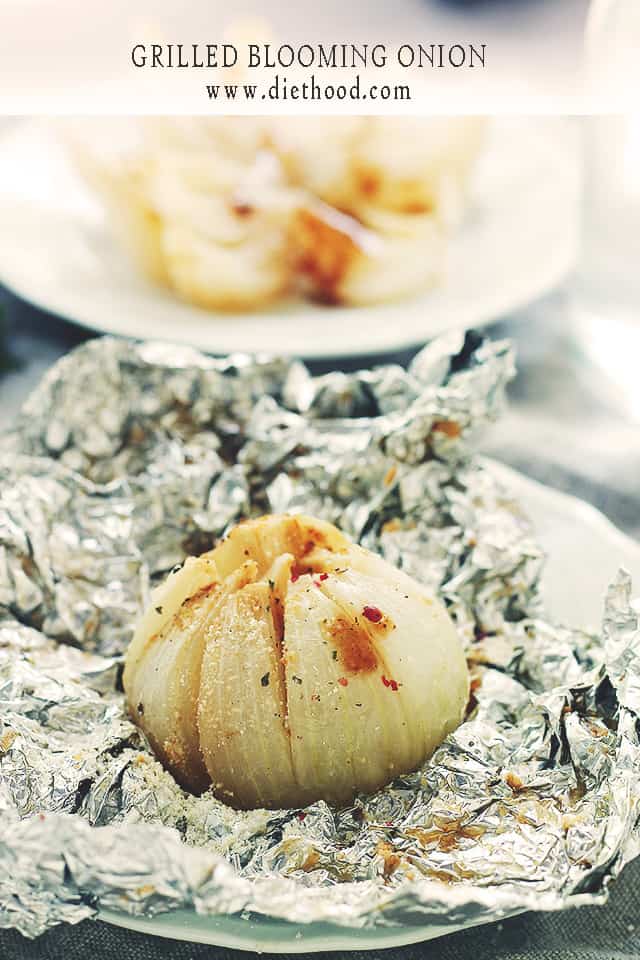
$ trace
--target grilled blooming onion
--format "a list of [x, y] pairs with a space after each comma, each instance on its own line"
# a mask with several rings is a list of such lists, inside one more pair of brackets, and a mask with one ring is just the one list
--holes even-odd
[[126, 658], [124, 682], [130, 713], [147, 736], [154, 752], [185, 788], [198, 793], [211, 786], [216, 796], [238, 808], [291, 808], [322, 799], [338, 805], [348, 802], [357, 792], [373, 792], [397, 776], [418, 767], [462, 720], [468, 694], [468, 674], [460, 642], [444, 607], [419, 584], [372, 553], [351, 543], [335, 526], [306, 516], [273, 515], [239, 524], [212, 552], [188, 560], [157, 589], [137, 628]]

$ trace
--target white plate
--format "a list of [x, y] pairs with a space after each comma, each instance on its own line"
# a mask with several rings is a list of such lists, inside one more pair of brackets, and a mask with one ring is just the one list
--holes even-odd
[[[486, 461], [494, 473], [525, 509], [548, 556], [542, 586], [551, 616], [574, 626], [597, 626], [601, 620], [604, 594], [620, 566], [626, 566], [636, 585], [640, 585], [640, 545], [623, 534], [593, 507], [577, 499], [544, 486], [500, 464]], [[442, 930], [425, 924], [392, 929], [357, 930], [326, 924], [297, 925], [274, 920], [257, 918], [249, 920], [236, 916], [206, 917], [187, 910], [178, 910], [150, 918], [136, 918], [110, 911], [101, 911], [100, 918], [108, 922], [149, 934], [259, 952], [297, 953], [318, 951], [379, 949], [424, 941], [442, 935]], [[451, 927], [447, 932], [453, 932], [460, 927]]]
[[209, 313], [186, 304], [142, 278], [110, 236], [100, 205], [73, 171], [49, 124], [31, 121], [11, 127], [0, 141], [0, 282], [39, 307], [90, 328], [106, 332], [179, 341], [219, 354], [245, 350], [309, 357], [374, 354], [412, 347], [447, 329], [481, 325], [520, 308], [557, 285], [569, 271], [575, 259], [579, 181], [575, 130], [567, 119], [533, 119], [526, 121], [509, 118], [493, 121], [489, 143], [478, 170], [473, 202], [464, 223], [450, 242], [447, 276], [440, 287], [412, 300], [366, 308], [325, 307], [300, 301], [277, 305], [266, 312], [236, 315]]

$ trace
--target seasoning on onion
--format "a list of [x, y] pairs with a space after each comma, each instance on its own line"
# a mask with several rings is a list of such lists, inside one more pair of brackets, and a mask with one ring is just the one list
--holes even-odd
[[335, 526], [307, 516], [275, 515], [241, 523], [209, 553], [189, 559], [154, 592], [150, 606], [139, 623], [126, 658], [124, 681], [131, 716], [146, 734], [155, 753], [185, 788], [198, 793], [210, 786], [218, 797], [237, 808], [291, 808], [322, 799], [337, 805], [349, 802], [357, 792], [373, 792], [400, 774], [416, 769], [462, 720], [468, 696], [468, 673], [460, 642], [445, 608], [422, 586], [374, 554], [350, 542]]

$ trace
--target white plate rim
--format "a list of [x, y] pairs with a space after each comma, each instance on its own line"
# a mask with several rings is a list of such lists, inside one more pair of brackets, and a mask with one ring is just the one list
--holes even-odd
[[[187, 924], [188, 917], [169, 921], [160, 928], [157, 922], [160, 918], [171, 918], [171, 912], [151, 918], [129, 916], [109, 910], [100, 910], [97, 919], [115, 926], [152, 936], [266, 954], [292, 954], [342, 951], [385, 950], [424, 942], [485, 924], [482, 919], [469, 924], [456, 924], [446, 928], [422, 925], [397, 927], [349, 928], [326, 923], [309, 925], [267, 921], [274, 929], [288, 931], [269, 939], [264, 938], [265, 921], [257, 918], [243, 920], [232, 918], [237, 924], [244, 923], [253, 933], [238, 932], [223, 925], [230, 918], [222, 917], [209, 918], [220, 923], [213, 940], [204, 929], [190, 930]], [[180, 915], [198, 916], [188, 911], [174, 911]], [[500, 919], [517, 915], [525, 911], [513, 911]]]

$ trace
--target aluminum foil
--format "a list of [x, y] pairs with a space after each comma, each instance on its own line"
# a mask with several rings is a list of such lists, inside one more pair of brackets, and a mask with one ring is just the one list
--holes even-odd
[[[411, 365], [313, 378], [299, 362], [239, 356], [220, 361], [171, 345], [100, 338], [81, 347], [54, 366], [25, 405], [14, 430], [0, 441], [0, 923], [32, 936], [61, 921], [75, 922], [104, 909], [146, 915], [180, 906], [205, 914], [248, 913], [300, 922], [323, 920], [354, 927], [430, 923], [443, 929], [490, 920], [524, 909], [556, 909], [604, 899], [609, 880], [640, 850], [640, 628], [628, 576], [621, 571], [609, 591], [601, 635], [554, 624], [545, 616], [537, 584], [544, 559], [522, 512], [473, 452], [484, 427], [498, 416], [514, 365], [510, 344], [454, 334], [425, 347]], [[207, 549], [238, 517], [283, 509], [319, 514], [441, 593], [464, 639], [473, 677], [469, 717], [421, 770], [339, 811], [319, 802], [303, 810], [235, 812], [208, 794], [196, 799], [181, 790], [155, 759], [125, 713], [120, 684], [121, 657], [151, 585], [186, 555]]]

